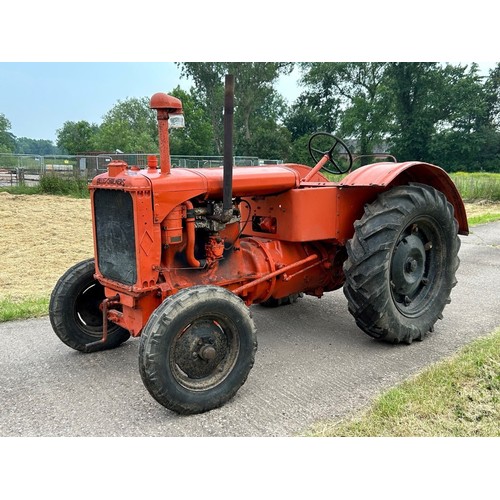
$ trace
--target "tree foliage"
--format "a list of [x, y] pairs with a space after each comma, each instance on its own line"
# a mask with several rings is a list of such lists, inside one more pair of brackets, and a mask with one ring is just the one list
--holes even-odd
[[445, 74], [444, 70], [436, 63], [391, 63], [388, 68], [389, 83], [388, 88], [391, 100], [394, 123], [391, 132], [392, 151], [400, 160], [425, 160], [428, 155], [433, 134], [437, 123], [449, 116], [450, 112], [449, 104], [444, 98], [447, 92]]
[[235, 154], [243, 156], [248, 155], [255, 156], [255, 152], [251, 150], [255, 143], [254, 133], [261, 137], [263, 132], [259, 128], [267, 129], [270, 134], [279, 132], [271, 127], [270, 122], [276, 123], [284, 114], [283, 100], [276, 91], [273, 85], [281, 74], [289, 73], [293, 68], [293, 63], [268, 62], [262, 63], [235, 62], [227, 63], [215, 62], [199, 63], [179, 63], [182, 75], [193, 79], [195, 87], [202, 101], [206, 103], [206, 110], [212, 125], [214, 148], [218, 155], [222, 154], [223, 148], [224, 75], [233, 74], [235, 78], [235, 97], [234, 134]]
[[[288, 104], [276, 89], [277, 80], [291, 71], [296, 63], [274, 62], [178, 62], [182, 77], [191, 78], [194, 85], [187, 91], [178, 87], [169, 92], [183, 101], [186, 128], [170, 130], [171, 154], [198, 156], [223, 155], [223, 120], [224, 76], [229, 73], [235, 75], [234, 155], [283, 160], [312, 165], [307, 149], [308, 138], [316, 131], [326, 131], [338, 135], [350, 145], [357, 156], [383, 151], [395, 155], [399, 161], [420, 160], [437, 164], [448, 170], [475, 170], [500, 171], [500, 63], [490, 70], [489, 75], [481, 76], [477, 65], [444, 64], [433, 62], [317, 62], [300, 64], [302, 92], [295, 102]], [[157, 113], [149, 108], [149, 97], [120, 100], [104, 115], [100, 126], [85, 121], [65, 122], [57, 132], [57, 150], [50, 141], [14, 137], [9, 120], [0, 112], [0, 152], [15, 152], [33, 154], [53, 154], [58, 151], [73, 154], [91, 151], [158, 152]]]
[[170, 130], [170, 152], [174, 155], [179, 155], [212, 156], [216, 154], [213, 139], [213, 130], [210, 117], [203, 102], [199, 98], [196, 94], [189, 93], [177, 87], [169, 94], [181, 100], [185, 119], [185, 128], [176, 129]]
[[61, 149], [55, 146], [52, 141], [48, 140], [40, 139], [33, 139], [25, 137], [16, 137], [15, 153], [20, 154], [45, 155], [53, 155], [62, 154]]
[[330, 132], [336, 131], [342, 137], [357, 137], [357, 153], [363, 155], [372, 153], [374, 148], [382, 143], [386, 130], [387, 124], [386, 120], [387, 114], [384, 91], [382, 91], [385, 80], [385, 71], [388, 63], [344, 63], [306, 63], [301, 66], [305, 72], [302, 81], [308, 89], [304, 95], [305, 101], [323, 117], [323, 122]]
[[304, 91], [285, 121], [290, 128], [295, 142], [300, 136], [299, 130], [309, 134], [314, 125], [323, 125], [324, 130], [334, 132], [355, 145], [356, 154], [368, 154], [379, 149], [394, 155], [400, 160], [420, 160], [436, 163], [449, 170], [500, 169], [499, 133], [500, 101], [500, 64], [493, 69], [486, 80], [479, 76], [476, 63], [469, 66], [421, 62], [415, 63], [302, 63]]
[[57, 146], [67, 154], [75, 155], [81, 153], [95, 150], [95, 138], [98, 128], [96, 125], [83, 120], [77, 122], [67, 121], [63, 124], [62, 128], [57, 130]]
[[154, 152], [158, 150], [157, 124], [155, 111], [149, 108], [149, 97], [141, 98], [129, 98], [123, 101], [119, 100], [115, 106], [104, 115], [102, 124], [99, 127], [93, 141], [95, 149], [110, 152], [116, 151], [117, 149], [125, 153], [144, 152]]
[[0, 113], [0, 153], [6, 153], [13, 152], [15, 148], [15, 136], [10, 132], [11, 126], [10, 122], [3, 113]]

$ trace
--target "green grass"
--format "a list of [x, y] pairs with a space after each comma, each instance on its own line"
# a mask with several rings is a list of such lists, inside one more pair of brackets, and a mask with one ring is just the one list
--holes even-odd
[[417, 376], [386, 392], [376, 399], [371, 407], [349, 421], [318, 423], [304, 435], [318, 437], [439, 437], [443, 436], [460, 437], [500, 437], [500, 328], [490, 336], [476, 341], [464, 348], [456, 355], [429, 368]]
[[10, 321], [17, 319], [23, 319], [35, 317], [44, 316], [48, 314], [49, 297], [44, 297], [42, 298], [33, 298], [21, 300], [21, 301], [8, 298], [0, 300], [0, 322]]
[[500, 213], [487, 213], [489, 214], [484, 214], [480, 215], [472, 216], [468, 218], [469, 225], [472, 226], [500, 220]]
[[480, 200], [486, 200], [495, 202], [500, 201], [500, 174], [490, 173], [472, 173], [458, 172], [450, 175], [464, 201], [468, 201], [472, 202]]
[[40, 190], [39, 186], [35, 186], [17, 185], [19, 186], [4, 187], [4, 186], [0, 187], [0, 191], [9, 193], [15, 195], [23, 195], [21, 194], [30, 195], [41, 194], [41, 190]]
[[[467, 202], [472, 202], [482, 200], [496, 202], [500, 201], [500, 174], [494, 173], [487, 173], [477, 172], [473, 173], [465, 172], [457, 172], [450, 175], [458, 190], [463, 200]], [[323, 172], [330, 181], [340, 182], [346, 175], [336, 175]]]
[[8, 187], [1, 187], [0, 191], [4, 191], [13, 194], [25, 194], [29, 195], [38, 194], [44, 194], [68, 196], [76, 198], [89, 198], [88, 182], [85, 179], [67, 178], [54, 174], [49, 173], [41, 176], [39, 185], [35, 186], [29, 186], [23, 185]]
[[88, 182], [84, 179], [70, 178], [65, 178], [52, 174], [46, 174], [41, 177], [39, 186], [43, 194], [64, 195], [79, 198], [89, 198]]

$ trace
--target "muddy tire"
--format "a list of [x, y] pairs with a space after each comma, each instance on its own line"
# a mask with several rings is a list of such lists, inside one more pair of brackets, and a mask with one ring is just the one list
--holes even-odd
[[64, 343], [75, 350], [83, 352], [92, 352], [114, 348], [126, 341], [130, 336], [129, 332], [115, 324], [108, 322], [108, 335], [106, 343], [89, 346], [87, 345], [102, 339], [103, 323], [102, 313], [99, 306], [105, 297], [103, 286], [94, 279], [95, 267], [94, 259], [88, 259], [77, 264], [69, 269], [58, 281], [52, 292], [49, 305], [49, 317], [53, 330]]
[[144, 385], [156, 401], [167, 408], [181, 414], [192, 414], [201, 413], [221, 406], [233, 397], [246, 380], [253, 365], [257, 346], [256, 330], [248, 308], [240, 298], [225, 289], [215, 286], [194, 286], [180, 291], [175, 295], [167, 299], [154, 311], [142, 333], [139, 354], [139, 369]]
[[375, 202], [366, 206], [364, 216], [354, 224], [355, 236], [346, 244], [348, 258], [344, 264], [345, 281], [344, 290], [349, 309], [359, 327], [370, 336], [393, 343], [403, 342], [409, 344], [414, 340], [422, 340], [427, 333], [432, 330], [437, 320], [442, 318], [443, 309], [450, 301], [451, 290], [456, 284], [455, 274], [459, 264], [458, 252], [460, 245], [458, 234], [458, 225], [454, 217], [453, 207], [442, 193], [429, 186], [421, 184], [395, 187], [379, 196]]

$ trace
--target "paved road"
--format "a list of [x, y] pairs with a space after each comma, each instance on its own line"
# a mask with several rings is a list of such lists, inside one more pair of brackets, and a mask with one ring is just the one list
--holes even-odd
[[487, 334], [500, 324], [500, 222], [475, 227], [471, 236], [462, 239], [461, 264], [458, 274], [459, 282], [452, 295], [452, 302], [445, 310], [444, 319], [437, 324], [435, 332], [425, 339], [410, 346], [392, 346], [374, 341], [359, 330], [347, 310], [347, 303], [341, 290], [329, 294], [320, 300], [308, 296], [292, 306], [274, 309], [252, 308], [258, 331], [259, 346], [254, 367], [246, 383], [232, 400], [222, 408], [200, 415], [181, 417], [158, 405], [144, 388], [138, 372], [138, 339], [130, 340], [116, 350], [88, 355], [77, 353], [60, 342], [52, 331], [47, 318], [0, 324], [0, 436], [287, 436], [299, 434], [314, 422], [325, 419], [339, 419], [368, 404], [381, 391], [394, 385], [444, 357], [449, 356], [471, 340]]

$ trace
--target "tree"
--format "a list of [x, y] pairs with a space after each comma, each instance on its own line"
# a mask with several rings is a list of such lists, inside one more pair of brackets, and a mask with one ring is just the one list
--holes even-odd
[[299, 137], [292, 142], [290, 155], [288, 161], [305, 165], [314, 166], [314, 162], [311, 157], [308, 150], [308, 144], [311, 134], [306, 134], [300, 137]]
[[14, 151], [15, 147], [15, 136], [10, 132], [11, 126], [10, 121], [6, 118], [4, 114], [0, 113], [0, 153], [9, 153]]
[[389, 63], [388, 72], [389, 81], [388, 89], [391, 100], [394, 119], [394, 126], [392, 132], [393, 153], [401, 160], [429, 160], [431, 141], [435, 132], [437, 123], [448, 118], [451, 112], [450, 105], [446, 98], [449, 93], [447, 87], [446, 71], [437, 63], [398, 63]]
[[416, 63], [302, 63], [303, 79], [305, 90], [285, 121], [292, 132], [295, 153], [301, 133], [311, 132], [317, 119], [324, 130], [338, 133], [342, 137], [355, 139], [357, 153], [368, 154], [378, 144], [385, 143], [400, 161], [421, 160], [438, 164], [447, 169], [481, 169], [490, 170], [498, 167], [500, 163], [500, 64], [492, 70], [485, 82], [478, 74], [478, 67], [475, 63], [469, 66], [420, 62]]
[[189, 93], [177, 87], [171, 93], [171, 95], [181, 100], [185, 119], [185, 128], [175, 129], [170, 130], [170, 152], [174, 155], [215, 155], [213, 140], [213, 132], [210, 117], [206, 111], [205, 107], [200, 101], [193, 89]]
[[489, 71], [489, 75], [484, 85], [485, 98], [486, 104], [486, 112], [487, 120], [484, 127], [480, 130], [483, 139], [481, 169], [500, 172], [500, 63], [497, 63], [496, 67]]
[[286, 162], [291, 156], [291, 135], [289, 131], [286, 127], [271, 120], [267, 120], [260, 123], [259, 127], [254, 130], [250, 140], [245, 142], [246, 149], [239, 149], [235, 152], [241, 156], [252, 156], [264, 159], [284, 159]]
[[290, 72], [293, 68], [293, 63], [268, 63], [250, 63], [239, 62], [227, 64], [227, 72], [234, 75], [236, 80], [235, 103], [238, 108], [238, 112], [235, 121], [247, 143], [252, 139], [253, 125], [252, 118], [260, 115], [277, 121], [283, 113], [283, 102], [278, 95], [273, 86], [281, 74]]
[[308, 105], [307, 99], [302, 94], [293, 105], [289, 109], [284, 120], [284, 124], [290, 132], [292, 141], [295, 141], [301, 137], [306, 135], [310, 135], [315, 132], [323, 129], [321, 116], [318, 110]]
[[94, 143], [98, 128], [97, 124], [91, 124], [88, 122], [83, 120], [78, 122], [66, 121], [61, 128], [56, 131], [57, 137], [57, 146], [68, 154], [73, 155], [95, 150], [95, 145]]
[[177, 63], [181, 70], [181, 76], [192, 78], [201, 101], [205, 107], [210, 118], [213, 134], [213, 147], [217, 154], [221, 156], [223, 149], [223, 117], [222, 112], [224, 100], [224, 90], [222, 80], [224, 73], [224, 63], [193, 63]]
[[498, 127], [500, 127], [500, 63], [497, 64], [490, 72], [484, 86], [488, 124]]
[[134, 152], [140, 152], [153, 153], [158, 151], [158, 138], [156, 112], [148, 107], [150, 101], [148, 97], [141, 98], [129, 98], [123, 101], [119, 100], [115, 106], [104, 115], [102, 124], [99, 127], [94, 139], [95, 149], [104, 151], [113, 152], [117, 149], [127, 153]]
[[323, 130], [335, 132], [343, 138], [354, 140], [356, 144], [356, 152], [363, 155], [372, 153], [375, 147], [382, 143], [387, 133], [388, 127], [386, 106], [384, 99], [383, 88], [387, 63], [328, 63], [306, 63], [301, 66], [305, 72], [302, 81], [308, 88], [303, 98], [323, 119]]
[[19, 154], [46, 155], [52, 155], [61, 154], [61, 150], [54, 145], [52, 141], [48, 140], [40, 139], [33, 139], [25, 137], [16, 137], [16, 143], [15, 152]]
[[217, 154], [221, 155], [223, 150], [223, 116], [224, 74], [233, 74], [235, 78], [235, 105], [234, 132], [236, 154], [254, 156], [255, 151], [251, 151], [253, 134], [262, 124], [262, 120], [277, 120], [282, 112], [282, 101], [277, 94], [273, 86], [280, 75], [290, 72], [293, 68], [293, 63], [257, 63], [235, 62], [230, 63], [216, 62], [206, 63], [178, 63], [181, 69], [181, 76], [192, 78], [199, 96], [204, 105], [212, 125], [214, 146]]
[[488, 115], [486, 97], [481, 79], [478, 74], [478, 68], [475, 63], [470, 66], [448, 65], [442, 67], [442, 85], [440, 95], [440, 110], [444, 115], [435, 124], [429, 147], [427, 160], [437, 164], [448, 170], [469, 170], [477, 167], [481, 161], [485, 138], [484, 129], [488, 122]]
[[291, 136], [288, 130], [282, 124], [287, 108], [285, 101], [273, 88], [266, 96], [262, 96], [261, 104], [253, 111], [246, 115], [242, 112], [242, 108], [238, 105], [235, 120], [235, 135], [234, 148], [235, 154], [242, 156], [257, 156], [261, 158], [283, 158], [288, 156], [291, 144]]

